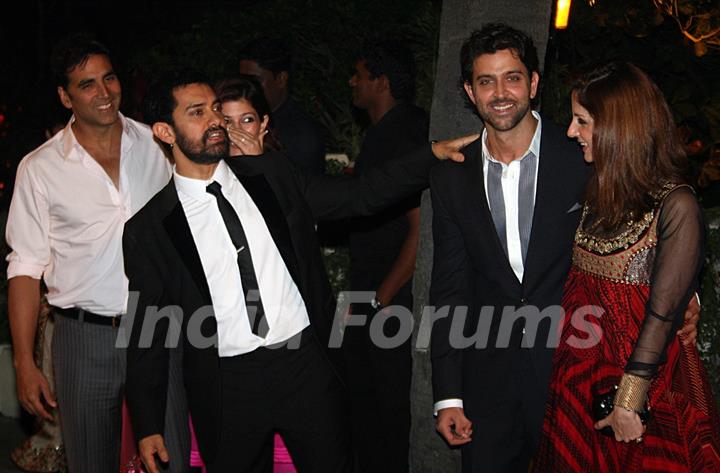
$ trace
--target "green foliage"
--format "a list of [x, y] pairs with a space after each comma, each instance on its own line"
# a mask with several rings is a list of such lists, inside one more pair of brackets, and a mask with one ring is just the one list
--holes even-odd
[[709, 53], [701, 57], [695, 55], [693, 45], [682, 36], [674, 20], [664, 16], [648, 0], [600, 0], [592, 7], [584, 1], [573, 2], [570, 25], [566, 31], [553, 31], [548, 59], [548, 69], [544, 87], [543, 112], [562, 123], [569, 123], [569, 86], [573, 73], [588, 65], [616, 60], [630, 61], [649, 73], [665, 94], [679, 124], [691, 127], [693, 135], [699, 137], [705, 144], [707, 152], [711, 144], [720, 144], [720, 88], [715, 86], [720, 69], [720, 54]]
[[720, 207], [706, 211], [709, 228], [707, 238], [707, 258], [701, 281], [702, 307], [699, 326], [698, 343], [714, 392], [720, 403], [720, 310], [720, 261]]
[[350, 286], [349, 268], [350, 262], [350, 258], [349, 251], [347, 246], [337, 246], [335, 247], [327, 247], [323, 248], [323, 258], [326, 269], [334, 294], [339, 295], [341, 292], [349, 290]]
[[[341, 303], [340, 297], [342, 292], [350, 289], [350, 277], [349, 273], [350, 265], [350, 254], [349, 249], [345, 241], [346, 237], [343, 227], [344, 222], [324, 222], [320, 224], [319, 232], [321, 236], [320, 240], [323, 241], [323, 233], [329, 232], [336, 237], [338, 232], [341, 241], [335, 242], [325, 243], [322, 249], [322, 255], [324, 263], [333, 292], [338, 299], [338, 304]], [[345, 164], [336, 160], [327, 160], [325, 170], [326, 174], [333, 175], [343, 175], [346, 170]]]

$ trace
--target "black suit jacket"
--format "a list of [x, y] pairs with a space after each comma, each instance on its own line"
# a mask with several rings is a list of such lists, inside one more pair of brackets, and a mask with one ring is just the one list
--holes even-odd
[[[166, 336], [181, 325], [182, 335], [185, 385], [201, 452], [206, 459], [214, 459], [218, 420], [222, 413], [219, 391], [219, 359], [216, 345], [198, 347], [197, 326], [192, 326], [201, 318], [191, 316], [202, 307], [207, 315], [199, 326], [204, 337], [216, 335], [216, 322], [211, 312], [212, 302], [200, 259], [173, 180], [126, 224], [123, 239], [125, 266], [130, 288], [138, 298], [128, 350], [127, 397], [136, 438], [162, 433], [166, 399], [168, 350], [164, 348]], [[226, 160], [261, 212], [286, 265], [305, 302], [314, 332], [321, 344], [327, 347], [335, 304], [317, 241], [314, 224], [317, 218], [331, 219], [370, 214], [427, 185], [427, 176], [434, 160], [428, 147], [410, 156], [394, 160], [360, 178], [310, 175], [295, 168], [280, 153]], [[154, 305], [164, 309], [174, 305], [178, 323], [175, 327], [172, 316], [160, 318], [148, 339], [141, 338], [142, 325]]]
[[[522, 283], [518, 280], [511, 267], [498, 237], [487, 201], [484, 183], [480, 139], [463, 150], [467, 160], [461, 164], [443, 163], [432, 170], [430, 180], [433, 209], [434, 260], [430, 293], [431, 304], [438, 307], [450, 306], [450, 316], [437, 321], [433, 324], [431, 350], [434, 397], [436, 401], [453, 398], [463, 399], [465, 405], [490, 401], [488, 405], [505, 393], [493, 389], [504, 379], [515, 374], [509, 371], [516, 356], [532, 356], [536, 374], [546, 386], [550, 374], [552, 350], [545, 347], [548, 324], [541, 324], [535, 349], [521, 351], [519, 347], [523, 326], [522, 321], [514, 326], [509, 348], [497, 348], [496, 344], [504, 307], [537, 306], [540, 310], [560, 303], [564, 284], [570, 264], [573, 238], [581, 212], [580, 206], [590, 167], [584, 163], [577, 145], [566, 138], [562, 129], [547, 120], [543, 120], [534, 215]], [[483, 306], [492, 306], [493, 317], [490, 325], [480, 329], [481, 334], [488, 337], [487, 348], [454, 348], [449, 342], [454, 310], [458, 307], [468, 306], [468, 316], [464, 329], [466, 335], [475, 334], [480, 319], [478, 314]]]

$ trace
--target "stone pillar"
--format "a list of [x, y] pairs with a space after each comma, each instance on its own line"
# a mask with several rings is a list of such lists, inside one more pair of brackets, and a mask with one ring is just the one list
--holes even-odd
[[[541, 65], [543, 65], [550, 24], [552, 1], [534, 0], [444, 0], [442, 9], [435, 83], [431, 113], [430, 134], [431, 139], [441, 139], [479, 132], [482, 126], [481, 122], [472, 111], [466, 107], [461, 87], [459, 57], [461, 44], [473, 30], [478, 29], [485, 23], [499, 21], [508, 23], [530, 34], [537, 47]], [[460, 471], [459, 451], [450, 450], [435, 430], [432, 414], [431, 374], [429, 352], [429, 327], [420, 327], [421, 310], [427, 303], [433, 252], [431, 227], [432, 215], [429, 192], [423, 194], [421, 209], [420, 246], [418, 250], [414, 283], [416, 325], [412, 393], [412, 418], [410, 463], [412, 473], [451, 473]]]

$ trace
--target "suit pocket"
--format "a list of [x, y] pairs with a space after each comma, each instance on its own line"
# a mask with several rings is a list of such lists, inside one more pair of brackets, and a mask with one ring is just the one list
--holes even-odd
[[580, 203], [576, 202], [565, 212], [568, 214], [575, 212], [576, 212], [582, 209], [582, 205]]

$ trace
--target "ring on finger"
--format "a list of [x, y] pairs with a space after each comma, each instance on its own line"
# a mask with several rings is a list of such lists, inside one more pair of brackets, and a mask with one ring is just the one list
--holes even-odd
[[643, 437], [641, 436], [639, 437], [636, 439], [635, 438], [636, 443], [641, 443], [643, 441]]

